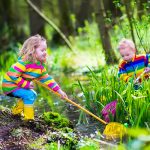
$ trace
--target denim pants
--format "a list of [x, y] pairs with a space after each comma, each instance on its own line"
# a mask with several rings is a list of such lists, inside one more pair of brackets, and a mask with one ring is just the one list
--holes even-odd
[[14, 97], [18, 97], [22, 99], [25, 105], [33, 105], [35, 100], [36, 100], [37, 96], [37, 93], [32, 89], [27, 89], [21, 88], [11, 93]]

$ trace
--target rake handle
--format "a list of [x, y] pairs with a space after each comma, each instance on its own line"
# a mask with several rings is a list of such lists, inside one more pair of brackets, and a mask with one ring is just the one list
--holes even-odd
[[[63, 99], [75, 106], [82, 110], [86, 113], [90, 115], [102, 123], [106, 125], [108, 123], [106, 122], [95, 115], [89, 111], [78, 104], [67, 98], [65, 98]], [[44, 87], [58, 96], [61, 97], [61, 95], [59, 93], [52, 90], [46, 85], [36, 80], [34, 80], [34, 82]]]

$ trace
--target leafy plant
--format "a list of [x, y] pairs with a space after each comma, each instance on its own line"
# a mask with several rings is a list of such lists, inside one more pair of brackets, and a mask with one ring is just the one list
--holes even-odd
[[148, 88], [150, 83], [149, 81], [144, 81], [140, 88], [136, 91], [132, 83], [128, 83], [128, 84], [118, 80], [117, 77], [117, 70], [112, 70], [112, 67], [108, 67], [103, 70], [103, 72], [97, 74], [95, 73], [89, 68], [90, 72], [88, 76], [89, 76], [89, 81], [86, 83], [81, 84], [80, 80], [79, 82], [78, 80], [78, 86], [83, 94], [82, 101], [84, 98], [84, 104], [86, 108], [100, 117], [102, 117], [101, 115], [101, 111], [104, 107], [107, 104], [114, 100], [117, 100], [116, 116], [113, 119], [111, 116], [111, 121], [116, 121], [122, 123], [127, 123], [131, 126], [145, 126], [145, 122], [150, 123], [149, 115], [150, 113], [150, 101], [148, 97], [149, 97], [150, 92]]
[[50, 125], [55, 127], [56, 125], [56, 128], [69, 127], [70, 125], [70, 124], [69, 120], [63, 117], [59, 114], [55, 112], [46, 112], [43, 114], [43, 118], [46, 123]]

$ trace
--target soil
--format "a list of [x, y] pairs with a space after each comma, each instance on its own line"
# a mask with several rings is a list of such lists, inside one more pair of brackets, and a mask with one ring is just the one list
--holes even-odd
[[[5, 109], [0, 109], [0, 150], [30, 150], [29, 145], [31, 143], [37, 139], [41, 138], [39, 137], [44, 137], [46, 142], [48, 143], [48, 138], [46, 134], [48, 132], [51, 134], [58, 132], [57, 130], [52, 127], [48, 126], [40, 117], [36, 116], [34, 121], [25, 122], [20, 116], [14, 116], [9, 109], [5, 107]], [[98, 122], [91, 119], [93, 118], [88, 118], [89, 122], [85, 124], [78, 124], [77, 121], [79, 117], [79, 113], [76, 108], [72, 106], [73, 107], [67, 107], [68, 113], [68, 117], [72, 122], [72, 127], [76, 132], [77, 138], [79, 139], [85, 137], [85, 136], [90, 138], [90, 137], [94, 135], [95, 137], [95, 132], [99, 130], [103, 132], [103, 126]], [[100, 144], [102, 149], [106, 149], [111, 147], [113, 146], [109, 144], [116, 144], [116, 141], [110, 142], [105, 142], [105, 139], [100, 140], [96, 139]], [[63, 143], [65, 143], [65, 139], [64, 139], [59, 136], [58, 137], [58, 138], [56, 136], [56, 142], [59, 137], [59, 140]]]
[[10, 111], [11, 110], [0, 110], [0, 149], [5, 150], [27, 150], [28, 148], [28, 144], [32, 142], [33, 140], [37, 139], [42, 135], [46, 134], [46, 133], [49, 129], [49, 132], [54, 132], [55, 130], [47, 125], [41, 120], [37, 117], [36, 116], [36, 120], [27, 122], [22, 120], [19, 116], [13, 116]]

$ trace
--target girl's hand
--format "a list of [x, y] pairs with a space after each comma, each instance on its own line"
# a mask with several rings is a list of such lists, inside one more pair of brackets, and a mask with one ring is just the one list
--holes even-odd
[[146, 67], [145, 69], [145, 73], [149, 73], [150, 71], [150, 67]]
[[56, 92], [58, 92], [60, 94], [62, 99], [68, 98], [67, 94], [63, 91], [60, 89]]
[[32, 81], [31, 80], [29, 87], [29, 89], [34, 89], [34, 85]]

